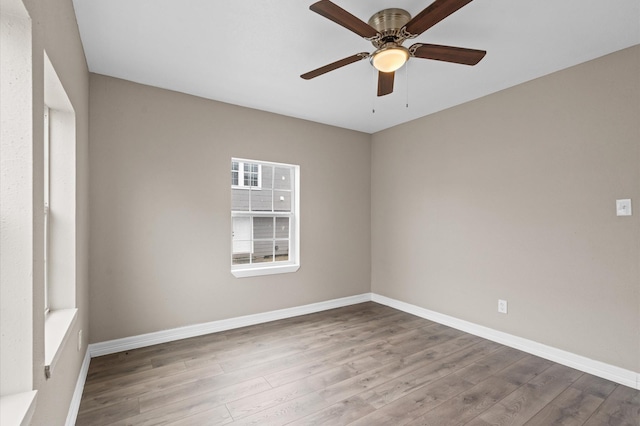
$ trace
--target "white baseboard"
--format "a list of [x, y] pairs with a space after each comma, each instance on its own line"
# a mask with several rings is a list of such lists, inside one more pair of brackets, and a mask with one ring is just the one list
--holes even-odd
[[618, 367], [536, 342], [446, 315], [380, 295], [371, 293], [371, 301], [378, 303], [472, 334], [552, 361], [632, 388], [640, 390], [640, 373]]
[[[97, 343], [90, 344], [87, 352], [90, 357], [94, 357], [212, 333], [318, 312], [365, 302], [372, 301], [490, 340], [497, 342], [578, 370], [640, 390], [640, 373], [618, 367], [520, 337], [486, 327], [373, 293], [365, 293], [358, 295], [306, 305], [188, 326]], [[78, 397], [78, 407], [88, 367], [88, 357], [85, 358], [73, 403]]]
[[74, 426], [76, 423], [78, 413], [85, 383], [90, 363], [91, 356], [88, 348], [87, 348], [79, 374], [73, 396], [70, 405], [66, 421], [64, 426]]
[[353, 296], [273, 311], [199, 324], [182, 327], [102, 342], [89, 345], [89, 352], [91, 357], [95, 357], [182, 339], [263, 323], [322, 311], [370, 301], [372, 296], [369, 292], [359, 295]]

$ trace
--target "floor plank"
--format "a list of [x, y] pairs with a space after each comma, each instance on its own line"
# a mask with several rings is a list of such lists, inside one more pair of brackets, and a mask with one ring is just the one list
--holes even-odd
[[640, 391], [634, 390], [625, 386], [618, 386], [611, 394], [600, 406], [596, 413], [584, 424], [587, 426], [608, 425], [625, 426], [636, 426], [640, 425]]
[[91, 360], [76, 425], [157, 425], [354, 425], [358, 426], [449, 425], [487, 426], [492, 425], [621, 425], [640, 426], [640, 392], [525, 353], [376, 303], [369, 302], [356, 305], [99, 357]]
[[578, 425], [582, 425], [586, 422], [602, 403], [604, 400], [590, 394], [580, 391], [573, 387], [569, 387], [550, 403], [541, 410], [530, 420], [526, 424], [526, 426], [543, 426], [557, 424], [569, 426]]

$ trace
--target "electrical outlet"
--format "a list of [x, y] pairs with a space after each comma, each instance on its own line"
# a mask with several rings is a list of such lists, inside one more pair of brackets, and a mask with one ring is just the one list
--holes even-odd
[[632, 210], [631, 199], [618, 199], [620, 200], [616, 200], [616, 212], [617, 216], [631, 216], [632, 214]]
[[500, 313], [507, 314], [507, 301], [505, 300], [499, 299], [498, 302], [498, 312]]
[[79, 330], [78, 335], [78, 351], [81, 351], [82, 345], [82, 330]]

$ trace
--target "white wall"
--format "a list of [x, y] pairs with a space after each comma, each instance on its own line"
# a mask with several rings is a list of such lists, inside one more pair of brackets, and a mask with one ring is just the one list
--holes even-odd
[[[75, 146], [67, 152], [75, 152], [75, 160], [68, 166], [74, 168], [75, 192], [71, 197], [75, 200], [75, 222], [67, 225], [75, 228], [75, 253], [66, 265], [73, 269], [68, 275], [75, 277], [73, 303], [78, 309], [78, 318], [70, 334], [76, 337], [80, 329], [88, 330], [88, 198], [87, 194], [88, 140], [88, 72], [71, 0], [40, 1], [25, 0], [24, 5], [31, 22], [30, 28], [13, 26], [11, 30], [25, 31], [26, 36], [18, 47], [2, 43], [2, 102], [12, 102], [7, 115], [3, 104], [2, 117], [2, 274], [1, 278], [2, 328], [2, 357], [0, 379], [3, 395], [14, 391], [37, 390], [37, 400], [32, 425], [64, 424], [87, 346], [85, 341], [78, 351], [76, 338], [62, 347], [53, 376], [46, 380], [44, 368], [45, 351], [44, 274], [44, 161], [44, 131], [43, 114], [45, 101], [44, 84], [45, 77], [44, 56], [45, 49], [75, 112]], [[19, 63], [4, 54], [6, 48], [17, 48], [20, 52]], [[5, 33], [5, 5], [16, 1], [2, 0], [3, 37]], [[6, 315], [11, 316], [17, 312], [19, 320], [5, 322]], [[11, 123], [11, 134], [5, 135], [5, 119]], [[6, 74], [5, 65], [9, 63], [17, 67]], [[6, 92], [5, 80], [9, 75], [10, 90]], [[5, 325], [9, 326], [10, 332], [5, 333]], [[16, 375], [20, 378], [17, 382], [11, 378]], [[11, 268], [6, 268], [5, 262], [11, 263]], [[4, 358], [8, 350], [11, 359]]]
[[1, 343], [0, 360], [0, 397], [32, 390], [33, 330], [32, 302], [33, 296], [33, 254], [32, 179], [33, 172], [32, 161], [32, 106], [31, 21], [21, 2], [8, 2], [3, 0], [1, 4], [0, 25], [0, 92], [0, 111], [1, 129], [0, 152], [1, 171], [0, 180], [0, 310]]

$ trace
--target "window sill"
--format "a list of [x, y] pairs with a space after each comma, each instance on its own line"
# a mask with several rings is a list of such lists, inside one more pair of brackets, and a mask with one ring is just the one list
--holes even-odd
[[4, 396], [0, 398], [0, 424], [5, 425], [31, 425], [31, 419], [35, 410], [37, 390]]
[[53, 310], [48, 313], [45, 319], [45, 376], [50, 379], [63, 347], [69, 336], [73, 325], [77, 316], [77, 309], [71, 309]]
[[277, 274], [290, 273], [296, 272], [300, 266], [299, 264], [289, 264], [287, 265], [283, 265], [273, 266], [254, 268], [246, 268], [232, 269], [231, 272], [236, 278], [240, 278], [258, 276]]

